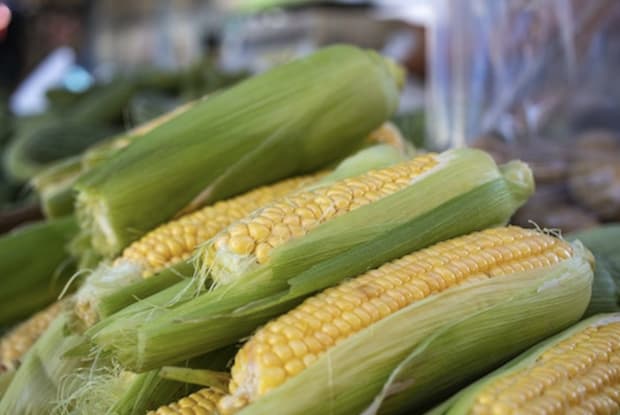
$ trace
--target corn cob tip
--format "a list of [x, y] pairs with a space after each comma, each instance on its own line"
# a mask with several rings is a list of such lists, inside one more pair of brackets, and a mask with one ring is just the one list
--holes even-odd
[[97, 307], [98, 299], [102, 296], [115, 290], [121, 285], [125, 285], [139, 280], [142, 273], [142, 267], [134, 262], [126, 261], [118, 261], [113, 265], [102, 263], [88, 276], [78, 290], [73, 298], [73, 307], [75, 315], [89, 328], [99, 320], [99, 315]]

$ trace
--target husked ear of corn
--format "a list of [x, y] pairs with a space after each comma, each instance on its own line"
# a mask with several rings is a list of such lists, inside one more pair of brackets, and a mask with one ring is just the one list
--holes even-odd
[[[438, 154], [426, 154], [388, 168], [375, 170], [328, 185], [299, 191], [255, 212], [222, 231], [196, 252], [196, 259], [200, 274], [194, 281], [184, 283], [146, 299], [143, 304], [130, 307], [124, 315], [88, 333], [95, 343], [114, 354], [124, 365], [138, 371], [173, 363], [180, 358], [187, 358], [230, 344], [247, 335], [270, 318], [290, 308], [308, 295], [391, 260], [445, 239], [505, 223], [517, 207], [527, 199], [533, 190], [531, 171], [524, 163], [514, 162], [498, 168], [488, 154], [478, 150], [460, 149]], [[215, 285], [196, 296], [196, 289], [187, 287], [211, 277]]]
[[78, 191], [77, 208], [81, 224], [92, 236], [93, 246], [104, 255], [113, 256], [148, 231], [177, 215], [286, 177], [315, 170], [348, 154], [374, 129], [382, 124], [396, 110], [403, 73], [393, 62], [384, 59], [375, 53], [347, 46], [333, 46], [240, 83], [205, 101], [201, 101], [180, 115], [154, 129], [81, 179], [76, 186]]
[[[175, 271], [187, 271], [191, 275], [192, 267], [185, 264], [196, 247], [205, 242], [232, 223], [246, 216], [253, 211], [304, 187], [331, 182], [375, 168], [385, 167], [404, 160], [406, 155], [399, 149], [386, 145], [375, 145], [348, 157], [329, 173], [327, 171], [286, 179], [271, 185], [263, 186], [238, 196], [214, 204], [160, 226], [126, 248], [120, 257], [110, 266], [103, 264], [87, 278], [76, 295], [76, 313], [89, 327], [99, 319], [99, 300], [108, 294], [118, 292], [120, 287], [131, 284], [141, 277], [148, 278], [169, 268], [175, 266]], [[111, 309], [107, 305], [104, 314], [109, 314]], [[175, 281], [180, 278], [171, 279], [166, 275], [166, 281]], [[159, 280], [154, 286], [160, 288]]]
[[221, 414], [294, 414], [323, 413], [338, 414], [392, 412], [417, 409], [517, 352], [577, 321], [587, 306], [592, 278], [591, 254], [579, 243], [571, 244], [537, 231], [513, 227], [488, 230], [449, 240], [393, 261], [308, 299], [288, 313], [270, 322], [253, 335], [237, 354], [231, 373], [230, 394], [220, 401], [219, 408]]
[[601, 313], [607, 313], [620, 311], [620, 225], [616, 224], [609, 224], [574, 234], [568, 235], [568, 239], [572, 240], [574, 239], [579, 240], [593, 253], [596, 258], [596, 266], [590, 304], [584, 316], [589, 316]]
[[447, 402], [430, 411], [428, 415], [541, 414], [616, 414], [620, 412], [620, 313], [594, 316], [539, 344], [460, 392]]
[[2, 275], [2, 288], [0, 292], [0, 324], [10, 324], [30, 316], [35, 312], [54, 302], [75, 270], [75, 265], [66, 248], [70, 240], [77, 232], [77, 225], [73, 217], [67, 217], [23, 226], [0, 238], [0, 275]]
[[163, 406], [154, 411], [149, 411], [146, 415], [217, 415], [217, 404], [223, 395], [222, 392], [209, 388], [204, 388], [169, 405]]
[[13, 371], [18, 367], [24, 355], [62, 310], [62, 302], [57, 302], [36, 314], [24, 322], [14, 328], [0, 339], [0, 372]]

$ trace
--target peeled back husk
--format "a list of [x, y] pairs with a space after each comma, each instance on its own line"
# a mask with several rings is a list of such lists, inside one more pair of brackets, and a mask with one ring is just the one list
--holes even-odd
[[249, 415], [274, 413], [292, 415], [311, 413], [327, 413], [335, 415], [357, 413], [368, 415], [380, 414], [415, 413], [459, 387], [500, 364], [508, 358], [579, 320], [589, 301], [592, 272], [591, 254], [578, 243], [574, 243], [574, 256], [550, 267], [504, 275], [456, 286], [412, 304], [337, 344], [304, 370], [239, 411], [236, 415]]
[[[462, 390], [441, 404], [426, 413], [426, 415], [468, 415], [475, 404], [477, 397], [483, 389], [492, 383], [532, 367], [541, 356], [562, 342], [592, 327], [600, 327], [620, 322], [620, 313], [612, 313], [593, 316], [534, 346], [496, 370]], [[573, 397], [575, 405], [579, 403], [578, 393], [583, 399], [588, 395], [588, 391], [583, 389], [579, 390], [576, 383], [572, 383], [576, 391]], [[594, 375], [587, 385], [593, 385], [600, 386]], [[617, 391], [617, 384], [607, 385]], [[563, 413], [567, 408], [560, 408]], [[539, 394], [533, 393], [533, 398]], [[594, 399], [596, 394], [590, 394]], [[572, 382], [579, 382], [577, 378]], [[582, 414], [591, 412], [578, 412]], [[604, 399], [599, 402], [604, 403]]]

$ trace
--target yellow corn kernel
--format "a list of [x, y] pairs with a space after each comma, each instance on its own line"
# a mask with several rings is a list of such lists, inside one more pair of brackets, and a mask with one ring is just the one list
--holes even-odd
[[[548, 267], [552, 262], [541, 263], [539, 258], [548, 258], [548, 253], [555, 253], [555, 262], [559, 262], [573, 249], [564, 241], [536, 231], [513, 227], [507, 227], [482, 231], [441, 243], [386, 264], [359, 277], [328, 289], [306, 301], [285, 315], [274, 320], [259, 330], [238, 352], [232, 371], [231, 395], [223, 398], [220, 404], [220, 412], [227, 414], [258, 398], [304, 369], [331, 347], [360, 331], [415, 302], [466, 281], [478, 281], [482, 274], [487, 278], [502, 274], [496, 271], [511, 264], [531, 262]], [[268, 376], [276, 368], [283, 368], [286, 376], [276, 381]], [[482, 255], [482, 247], [492, 255], [486, 257]], [[285, 338], [282, 345], [282, 334]]]
[[232, 228], [225, 229], [216, 236], [213, 243], [206, 251], [205, 263], [212, 265], [220, 254], [230, 254], [240, 256], [253, 256], [259, 264], [267, 262], [273, 249], [294, 238], [300, 237], [322, 223], [362, 206], [367, 205], [408, 186], [413, 179], [431, 169], [438, 164], [435, 154], [426, 154], [392, 167], [371, 171], [363, 175], [347, 179], [332, 185], [306, 191], [301, 191], [279, 200], [242, 221], [246, 226], [242, 228], [234, 228], [240, 232], [235, 233]]
[[61, 311], [62, 307], [62, 302], [56, 302], [47, 308], [37, 313], [29, 319], [19, 325], [4, 336], [0, 342], [0, 372], [11, 371], [16, 369], [19, 365], [20, 361], [23, 356]]
[[149, 411], [147, 415], [217, 415], [216, 405], [219, 400], [224, 394], [211, 388], [205, 388], [181, 399], [178, 401], [169, 405], [163, 406], [154, 411]]
[[616, 321], [601, 325], [590, 326], [574, 334], [553, 346], [540, 355], [532, 365], [500, 378], [485, 386], [476, 398], [476, 402], [471, 411], [475, 415], [488, 415], [496, 413], [495, 407], [499, 402], [510, 403], [512, 409], [505, 414], [527, 414], [532, 413], [549, 415], [554, 414], [617, 414], [620, 410], [620, 322]]
[[[278, 198], [318, 180], [325, 173], [320, 173], [313, 175], [303, 176], [284, 180], [273, 185], [260, 187], [244, 194], [224, 201], [219, 202], [160, 226], [126, 248], [117, 262], [128, 261], [138, 264], [143, 271], [143, 276], [147, 277], [175, 263], [187, 259], [198, 245], [208, 240], [218, 232], [237, 220], [241, 219], [254, 210], [269, 203]], [[231, 231], [230, 245], [240, 252], [249, 252], [255, 249], [254, 240], [265, 240], [266, 229], [261, 229], [258, 224]], [[244, 236], [249, 233], [251, 238]]]

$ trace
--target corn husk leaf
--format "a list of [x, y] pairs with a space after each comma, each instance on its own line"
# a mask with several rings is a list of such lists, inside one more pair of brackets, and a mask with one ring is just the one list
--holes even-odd
[[399, 69], [376, 54], [345, 46], [334, 46], [240, 83], [234, 87], [206, 101], [201, 101], [185, 112], [151, 131], [141, 140], [137, 140], [115, 157], [92, 171], [77, 184], [79, 218], [84, 229], [92, 235], [94, 247], [106, 256], [117, 255], [120, 250], [152, 228], [176, 215], [288, 176], [314, 170], [346, 155], [371, 131], [388, 118], [397, 109]]
[[546, 337], [578, 321], [589, 301], [592, 270], [583, 249], [576, 246], [580, 252], [575, 257], [545, 269], [492, 278], [488, 280], [459, 285], [415, 303], [339, 343], [309, 367], [240, 411], [239, 415], [278, 413], [290, 415], [309, 413], [349, 414], [353, 413], [374, 414], [410, 413], [421, 408]]
[[8, 324], [27, 317], [37, 311], [56, 300], [68, 280], [73, 274], [75, 270], [75, 265], [73, 260], [67, 252], [66, 247], [70, 240], [77, 232], [77, 225], [73, 217], [67, 217], [23, 226], [0, 238], [0, 275], [2, 275], [2, 290], [0, 290], [0, 324]]
[[596, 258], [596, 265], [592, 296], [591, 302], [585, 314], [585, 317], [601, 313], [606, 313], [620, 311], [620, 225], [616, 224], [611, 224], [573, 234], [566, 236], [570, 240], [577, 239], [583, 242], [594, 255]]
[[500, 368], [487, 375], [456, 394], [446, 401], [426, 413], [428, 415], [467, 415], [478, 393], [487, 385], [500, 377], [506, 376], [523, 369], [533, 364], [541, 354], [555, 345], [590, 326], [620, 321], [620, 314], [615, 313], [611, 314], [600, 314], [589, 318], [534, 346], [507, 363]]
[[[90, 386], [83, 388], [79, 388], [67, 398], [60, 396], [66, 402], [59, 415], [79, 414], [84, 415], [143, 415], [148, 411], [177, 400], [195, 391], [197, 387], [182, 379], [172, 379], [162, 376], [163, 369], [157, 369], [139, 374], [128, 372], [119, 367], [109, 370], [112, 363], [103, 361], [67, 376], [77, 382], [81, 381], [81, 372], [91, 373], [89, 380]], [[215, 373], [224, 370], [236, 352], [236, 348], [230, 347], [209, 353], [203, 356], [181, 363], [184, 367], [178, 366], [178, 370], [189, 367], [207, 368]]]
[[71, 319], [66, 313], [56, 318], [46, 331], [26, 354], [21, 365], [0, 402], [0, 413], [5, 414], [34, 415], [51, 414], [56, 406], [59, 392], [64, 386], [63, 382], [66, 375], [77, 369], [82, 363], [82, 358], [68, 358], [63, 355], [63, 351], [74, 347], [82, 341], [79, 336], [70, 333], [68, 328]]
[[[499, 170], [488, 155], [480, 151], [463, 149], [444, 153], [445, 165], [434, 173], [430, 172], [421, 177], [410, 187], [320, 225], [302, 238], [292, 241], [274, 250], [270, 261], [239, 276], [231, 284], [219, 284], [189, 302], [177, 301], [172, 291], [143, 301], [151, 306], [124, 318], [119, 318], [93, 335], [93, 341], [106, 350], [111, 350], [124, 365], [139, 371], [168, 364], [177, 357], [187, 358], [235, 342], [272, 317], [290, 308], [308, 295], [391, 260], [445, 239], [493, 226], [504, 224], [515, 210], [527, 199], [534, 189], [530, 169], [521, 163], [512, 163]], [[188, 287], [180, 283], [177, 289], [183, 289], [187, 298]], [[175, 304], [169, 311], [164, 310], [171, 302]], [[205, 273], [199, 281], [209, 277]], [[188, 335], [199, 332], [201, 336]]]

